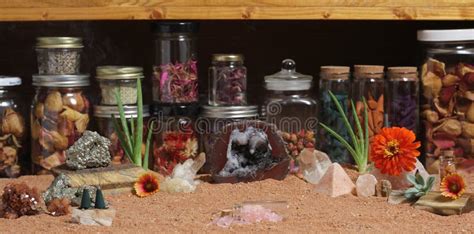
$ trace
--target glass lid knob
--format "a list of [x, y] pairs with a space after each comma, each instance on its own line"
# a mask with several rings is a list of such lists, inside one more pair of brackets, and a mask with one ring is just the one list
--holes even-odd
[[282, 61], [282, 69], [289, 70], [294, 70], [296, 66], [296, 64], [294, 60], [290, 59], [286, 59]]

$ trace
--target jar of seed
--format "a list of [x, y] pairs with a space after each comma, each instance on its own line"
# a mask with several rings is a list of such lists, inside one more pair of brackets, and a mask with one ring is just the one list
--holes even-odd
[[83, 46], [82, 42], [82, 38], [76, 37], [37, 37], [36, 49], [38, 68], [38, 73], [41, 75], [49, 75], [72, 74], [79, 74], [81, 54]]
[[144, 79], [143, 70], [141, 67], [113, 66], [99, 66], [96, 70], [96, 78], [98, 79], [101, 90], [101, 104], [106, 105], [116, 105], [118, 104], [116, 100], [115, 93], [118, 92], [121, 98], [122, 104], [129, 105], [133, 105], [137, 103], [137, 79]]

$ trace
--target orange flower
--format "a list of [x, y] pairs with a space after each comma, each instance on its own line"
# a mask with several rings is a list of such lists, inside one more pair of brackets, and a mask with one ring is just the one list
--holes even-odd
[[440, 188], [441, 191], [443, 196], [454, 199], [458, 199], [459, 198], [464, 194], [466, 186], [463, 177], [456, 173], [446, 175], [443, 179], [441, 183]]
[[373, 161], [375, 165], [383, 174], [396, 175], [400, 175], [402, 170], [411, 171], [415, 169], [416, 159], [421, 153], [417, 150], [420, 146], [420, 142], [415, 142], [416, 138], [415, 134], [411, 131], [405, 128], [395, 127], [390, 128], [383, 128], [380, 133], [374, 136], [373, 142], [371, 145], [371, 161]]
[[154, 174], [150, 173], [145, 173], [139, 177], [137, 181], [134, 185], [134, 189], [137, 196], [141, 197], [145, 197], [153, 194], [159, 191], [159, 185], [157, 177]]

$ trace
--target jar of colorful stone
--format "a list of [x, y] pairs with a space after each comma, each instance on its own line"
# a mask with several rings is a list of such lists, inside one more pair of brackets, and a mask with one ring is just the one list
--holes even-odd
[[[351, 91], [350, 68], [343, 66], [322, 66], [320, 70], [320, 78], [319, 93], [321, 102], [320, 121], [325, 124], [338, 133], [350, 143], [350, 137], [336, 106], [333, 102], [329, 94], [329, 90], [333, 93], [340, 103], [345, 113], [349, 114], [350, 96]], [[319, 133], [320, 137], [319, 145], [321, 150], [327, 153], [333, 162], [344, 163], [352, 163], [352, 157], [344, 146], [330, 134], [321, 128]]]
[[115, 93], [118, 92], [121, 98], [122, 104], [127, 105], [137, 105], [137, 79], [144, 79], [143, 70], [141, 67], [113, 66], [99, 66], [96, 70], [96, 78], [98, 79], [101, 92], [101, 105], [117, 105]]
[[82, 38], [76, 37], [37, 37], [36, 49], [38, 68], [38, 74], [43, 75], [75, 74], [79, 74], [80, 66], [80, 62], [83, 45], [82, 42]]
[[385, 125], [384, 118], [384, 84], [384, 66], [372, 65], [354, 65], [354, 82], [352, 94], [356, 107], [356, 112], [360, 122], [364, 127], [364, 106], [362, 98], [363, 96], [367, 102], [368, 110], [369, 142], [371, 142], [374, 135], [378, 134]]
[[418, 102], [419, 98], [418, 93], [419, 89], [417, 67], [388, 67], [387, 72], [388, 81], [387, 88], [386, 113], [389, 126], [404, 127], [413, 131], [417, 136], [418, 130], [418, 118], [419, 120]]
[[209, 93], [209, 104], [217, 106], [220, 105], [246, 105], [247, 73], [246, 67], [243, 64], [244, 59], [243, 55], [237, 54], [214, 54], [212, 57], [212, 65], [209, 69], [209, 82], [210, 86]]

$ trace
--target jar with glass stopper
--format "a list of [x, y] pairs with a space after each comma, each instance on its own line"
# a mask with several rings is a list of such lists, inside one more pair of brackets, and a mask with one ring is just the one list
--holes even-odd
[[214, 54], [212, 57], [212, 65], [209, 69], [209, 105], [220, 106], [242, 105], [246, 105], [247, 72], [246, 68], [243, 64], [244, 59], [243, 55], [237, 54]]

